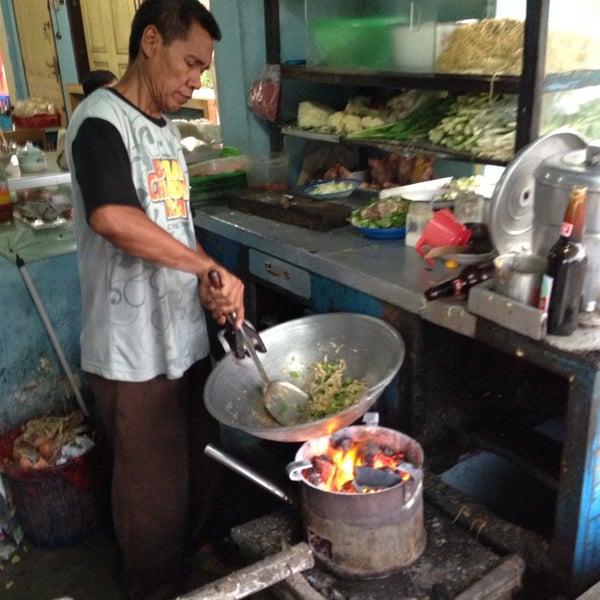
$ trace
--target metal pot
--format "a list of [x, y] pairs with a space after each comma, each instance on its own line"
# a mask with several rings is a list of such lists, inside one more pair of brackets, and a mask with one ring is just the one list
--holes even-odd
[[354, 494], [335, 492], [322, 489], [308, 481], [301, 473], [312, 466], [311, 458], [321, 453], [329, 445], [331, 435], [306, 441], [296, 453], [295, 460], [287, 465], [286, 470], [292, 481], [301, 481], [299, 498], [256, 472], [233, 457], [210, 445], [205, 448], [206, 454], [286, 502], [300, 509], [306, 539], [315, 557], [326, 569], [339, 576], [352, 579], [365, 579], [385, 577], [415, 562], [425, 550], [426, 542], [423, 509], [423, 475], [422, 468], [424, 457], [421, 446], [413, 439], [398, 431], [373, 425], [345, 427], [334, 434], [338, 439], [345, 436], [357, 442], [371, 440], [396, 452], [404, 452], [411, 472], [411, 480], [381, 490]]
[[[302, 482], [300, 491], [302, 518], [307, 539], [316, 559], [332, 572], [346, 578], [373, 578], [387, 576], [415, 562], [423, 553], [426, 543], [423, 513], [422, 478], [423, 451], [420, 445], [413, 439], [398, 431], [377, 426], [361, 426], [345, 427], [334, 434], [337, 438], [346, 436], [354, 442], [372, 440], [397, 452], [405, 452], [407, 462], [414, 467], [410, 481], [373, 492], [353, 494], [325, 490], [314, 485], [304, 477], [295, 477]], [[323, 452], [330, 442], [330, 435], [308, 441], [296, 452], [296, 462], [302, 464]]]
[[539, 255], [546, 256], [551, 247], [560, 235], [560, 227], [567, 207], [572, 185], [586, 186], [588, 190], [586, 203], [585, 232], [589, 234], [600, 233], [600, 145], [589, 145], [587, 148], [566, 153], [550, 156], [540, 163], [535, 170], [533, 252]]
[[404, 359], [405, 349], [401, 336], [392, 326], [379, 319], [365, 315], [350, 313], [327, 313], [304, 317], [283, 323], [259, 332], [267, 350], [260, 358], [268, 374], [275, 379], [286, 379], [306, 390], [313, 376], [313, 365], [328, 356], [330, 360], [345, 359], [347, 364], [345, 376], [366, 380], [367, 388], [364, 397], [348, 409], [323, 419], [286, 427], [277, 423], [264, 407], [262, 399], [263, 382], [254, 364], [248, 359], [238, 360], [231, 351], [213, 369], [205, 385], [204, 400], [207, 408], [214, 418], [226, 425], [243, 430], [257, 437], [278, 441], [301, 442], [333, 432], [359, 419], [373, 404], [396, 375]]
[[498, 293], [527, 305], [537, 307], [539, 299], [542, 278], [547, 266], [547, 258], [534, 255], [525, 254], [507, 253], [494, 258], [494, 290]]

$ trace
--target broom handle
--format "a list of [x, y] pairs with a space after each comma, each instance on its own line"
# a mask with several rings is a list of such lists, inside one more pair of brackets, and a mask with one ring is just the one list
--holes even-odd
[[81, 393], [75, 381], [73, 374], [65, 357], [62, 348], [40, 298], [26, 268], [25, 263], [19, 256], [16, 256], [16, 263], [31, 297], [44, 325], [58, 357], [60, 363], [66, 375], [72, 390], [83, 414], [87, 417], [89, 414]]

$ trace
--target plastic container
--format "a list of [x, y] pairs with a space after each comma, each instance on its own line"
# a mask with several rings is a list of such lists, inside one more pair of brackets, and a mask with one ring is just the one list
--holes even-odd
[[456, 219], [450, 209], [445, 208], [436, 212], [427, 224], [415, 247], [421, 255], [425, 255], [427, 248], [450, 246], [458, 246], [467, 244], [471, 237], [472, 231], [467, 227]]
[[437, 0], [411, 0], [409, 7], [409, 23], [393, 26], [392, 37], [394, 64], [399, 70], [407, 72], [422, 72], [429, 73], [434, 71], [436, 44], [436, 30]]
[[30, 116], [21, 116], [13, 115], [12, 118], [15, 126], [19, 128], [30, 129], [53, 127], [58, 127], [61, 123], [61, 119], [60, 114], [38, 114]]
[[313, 41], [309, 48], [308, 64], [348, 67], [357, 67], [388, 70], [393, 69], [392, 31], [395, 26], [408, 23], [408, 17], [404, 15], [393, 16], [320, 19], [308, 22], [309, 40]]
[[244, 155], [239, 155], [213, 159], [192, 164], [188, 166], [188, 171], [190, 178], [228, 173], [232, 173], [238, 171], [245, 171], [248, 166], [248, 157]]
[[43, 151], [34, 145], [32, 141], [27, 141], [24, 147], [19, 149], [17, 152], [17, 157], [20, 171], [24, 174], [37, 173], [47, 171], [47, 164], [46, 157]]
[[428, 222], [433, 216], [433, 211], [430, 202], [414, 201], [409, 205], [406, 222], [405, 246], [415, 247], [419, 239], [423, 233]]
[[55, 548], [76, 544], [95, 532], [100, 521], [100, 510], [105, 500], [105, 484], [108, 480], [102, 448], [102, 444], [98, 442], [84, 454], [69, 461], [63, 465], [41, 469], [22, 469], [13, 462], [13, 441], [20, 435], [22, 429], [16, 428], [0, 437], [0, 461], [5, 483], [21, 520], [24, 534], [28, 541], [42, 548]]
[[260, 190], [274, 192], [283, 192], [288, 190], [289, 186], [289, 158], [286, 152], [269, 155], [259, 155], [251, 156], [248, 161], [247, 180], [249, 189]]

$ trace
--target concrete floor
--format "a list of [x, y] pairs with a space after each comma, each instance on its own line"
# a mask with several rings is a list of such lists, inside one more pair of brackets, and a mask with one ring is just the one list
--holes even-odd
[[[110, 517], [106, 508], [105, 514], [101, 514], [97, 532], [80, 543], [55, 549], [41, 549], [24, 538], [10, 561], [0, 561], [0, 600], [53, 600], [67, 598], [75, 600], [125, 600], [119, 586], [118, 573], [118, 551], [110, 522]], [[233, 571], [243, 566], [232, 544], [227, 544], [227, 532], [230, 528], [282, 507], [282, 501], [224, 467], [223, 503], [219, 508], [218, 516], [223, 522], [224, 539], [217, 553], [200, 553], [193, 558], [188, 591], [195, 590], [225, 575], [227, 571]], [[284, 455], [273, 460], [273, 454], [256, 444], [256, 440], [237, 432], [229, 430], [224, 432], [221, 447], [284, 487], [286, 479], [283, 467], [294, 450], [284, 447]], [[263, 593], [253, 598], [265, 598]]]
[[52, 600], [56, 598], [69, 597], [75, 600], [124, 600], [117, 581], [117, 551], [112, 532], [105, 526], [96, 534], [77, 545], [58, 549], [42, 550], [26, 542], [22, 542], [13, 558], [19, 562], [3, 565], [0, 577], [0, 597], [9, 600]]
[[[0, 598], [10, 600], [126, 600], [119, 586], [117, 563], [118, 552], [112, 532], [104, 526], [99, 531], [88, 539], [76, 545], [57, 549], [40, 549], [25, 542], [20, 545], [16, 554], [18, 560], [15, 564], [4, 563], [0, 571]], [[188, 591], [194, 591], [234, 570], [243, 566], [235, 560], [224, 562], [215, 555], [205, 554], [195, 557], [187, 587]], [[223, 566], [227, 566], [227, 571], [221, 570]], [[215, 564], [215, 558], [219, 564]]]

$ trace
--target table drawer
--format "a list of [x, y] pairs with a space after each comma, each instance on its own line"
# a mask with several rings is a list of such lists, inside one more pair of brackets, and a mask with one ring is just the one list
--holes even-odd
[[286, 290], [300, 297], [309, 299], [311, 296], [311, 289], [310, 276], [309, 272], [291, 264], [250, 248], [249, 253], [249, 269], [250, 273], [264, 281], [278, 287]]

